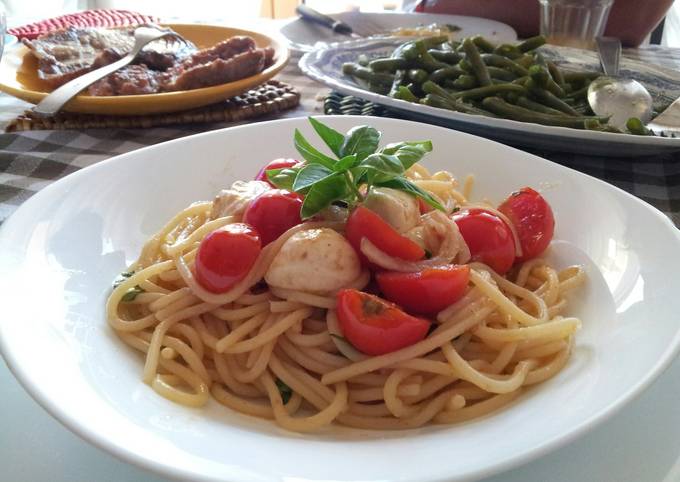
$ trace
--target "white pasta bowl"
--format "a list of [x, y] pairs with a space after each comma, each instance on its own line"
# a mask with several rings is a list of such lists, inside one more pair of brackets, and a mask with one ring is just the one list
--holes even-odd
[[362, 117], [328, 117], [323, 120], [340, 131], [364, 123], [382, 130], [384, 142], [431, 139], [435, 150], [423, 161], [427, 167], [476, 176], [475, 198], [499, 202], [512, 191], [526, 185], [538, 187], [553, 207], [558, 228], [549, 258], [555, 265], [584, 264], [589, 282], [571, 296], [568, 312], [583, 319], [571, 360], [559, 375], [527, 391], [508, 407], [483, 418], [452, 426], [432, 426], [400, 432], [366, 431], [333, 426], [311, 436], [289, 433], [271, 422], [240, 415], [212, 401], [202, 409], [187, 408], [165, 400], [141, 381], [142, 358], [118, 339], [105, 321], [104, 306], [113, 278], [135, 259], [144, 241], [177, 211], [196, 200], [206, 200], [236, 179], [251, 179], [262, 165], [272, 158], [296, 156], [292, 140], [295, 127], [313, 139], [313, 132], [305, 119], [274, 121], [206, 133], [146, 148], [88, 167], [49, 186], [27, 201], [0, 229], [0, 347], [9, 367], [26, 389], [45, 409], [81, 437], [125, 460], [169, 476], [197, 480], [333, 480], [396, 481], [473, 480], [515, 466], [563, 445], [608, 418], [651, 383], [673, 359], [680, 345], [679, 303], [680, 283], [680, 233], [664, 215], [647, 204], [606, 183], [532, 155], [478, 137], [428, 125], [404, 121]]

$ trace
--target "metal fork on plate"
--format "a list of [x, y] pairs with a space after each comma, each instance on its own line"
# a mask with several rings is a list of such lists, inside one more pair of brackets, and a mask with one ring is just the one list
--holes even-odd
[[186, 42], [180, 35], [171, 30], [149, 25], [136, 28], [134, 32], [134, 46], [128, 54], [119, 60], [78, 77], [57, 88], [33, 108], [32, 112], [39, 116], [51, 116], [57, 113], [66, 103], [91, 84], [131, 63], [146, 45], [155, 40], [165, 37], [173, 37], [175, 41]]

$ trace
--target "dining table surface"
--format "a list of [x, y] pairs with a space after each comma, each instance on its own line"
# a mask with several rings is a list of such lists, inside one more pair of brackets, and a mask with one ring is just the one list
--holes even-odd
[[[487, 482], [568, 482], [680, 482], [680, 359], [676, 359], [648, 390], [617, 413], [585, 435], [563, 447], [517, 468], [483, 480]], [[0, 363], [0, 480], [16, 482], [67, 481], [164, 481], [168, 479], [125, 463], [83, 441], [48, 415], [20, 386], [4, 363]], [[38, 130], [0, 134], [0, 224], [17, 210], [25, 201], [45, 187], [67, 175], [115, 156], [158, 143], [211, 130], [229, 127], [238, 123], [212, 123], [133, 129]], [[537, 150], [514, 146], [611, 183], [658, 208], [680, 227], [680, 152], [641, 157], [604, 157], [566, 152]], [[322, 85], [304, 76], [297, 65], [301, 53], [293, 51], [289, 63], [275, 78], [294, 86], [301, 94], [300, 104], [295, 108], [278, 114], [244, 122], [260, 122], [265, 120], [323, 114], [323, 97], [330, 91]], [[680, 50], [651, 46], [625, 51], [624, 55], [680, 70]], [[0, 94], [0, 131], [31, 105], [4, 94]], [[278, 25], [262, 21], [263, 29]]]

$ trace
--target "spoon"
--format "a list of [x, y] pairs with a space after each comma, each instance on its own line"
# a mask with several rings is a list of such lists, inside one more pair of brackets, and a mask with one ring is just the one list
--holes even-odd
[[625, 131], [627, 120], [632, 117], [637, 117], [645, 124], [650, 121], [652, 113], [652, 100], [651, 96], [645, 87], [637, 81], [618, 77], [621, 52], [621, 44], [619, 38], [603, 37], [597, 37], [597, 46], [601, 64], [605, 75], [597, 78], [589, 85], [587, 97], [589, 104], [595, 114], [603, 116], [610, 116], [609, 124]]

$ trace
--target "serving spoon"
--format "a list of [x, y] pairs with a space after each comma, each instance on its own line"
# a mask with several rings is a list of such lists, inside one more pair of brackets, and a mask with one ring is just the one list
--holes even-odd
[[652, 97], [644, 86], [636, 80], [630, 79], [625, 79], [618, 77], [621, 52], [621, 43], [619, 39], [608, 37], [597, 37], [597, 46], [601, 64], [605, 75], [597, 78], [589, 85], [587, 97], [589, 104], [595, 114], [603, 116], [611, 116], [608, 123], [622, 130], [626, 130], [626, 123], [630, 117], [637, 117], [645, 124], [650, 121], [652, 114]]

